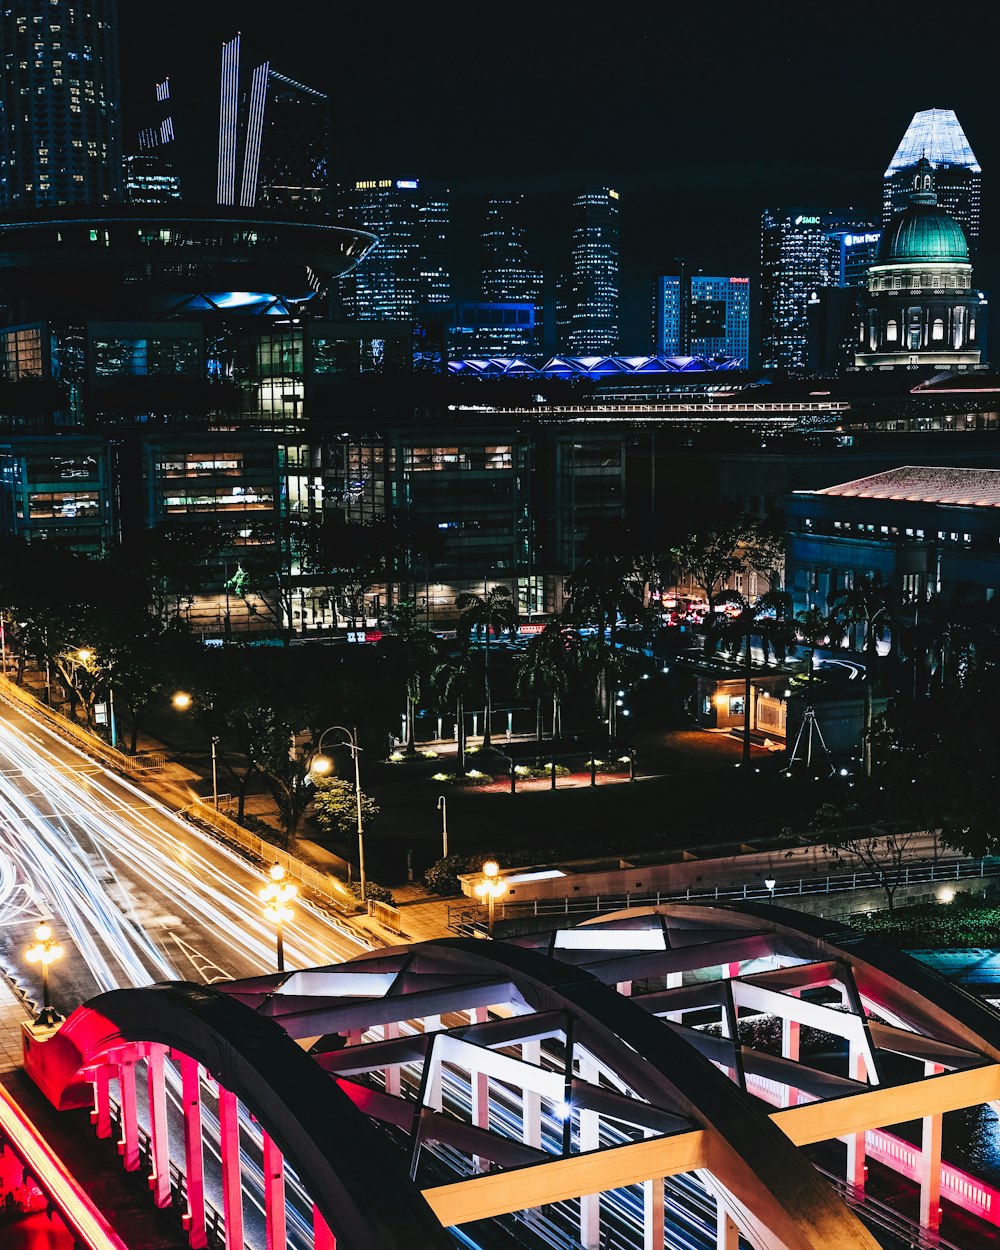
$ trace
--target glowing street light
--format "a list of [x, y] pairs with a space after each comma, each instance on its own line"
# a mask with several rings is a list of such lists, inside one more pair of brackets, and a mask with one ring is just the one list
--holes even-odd
[[279, 972], [284, 972], [283, 928], [285, 921], [292, 919], [293, 911], [288, 905], [297, 894], [297, 886], [286, 879], [286, 871], [284, 867], [275, 863], [269, 870], [269, 883], [258, 892], [261, 900], [265, 905], [263, 915], [276, 926], [276, 948], [277, 968]]
[[60, 958], [63, 953], [62, 947], [54, 940], [51, 925], [44, 921], [35, 926], [33, 935], [35, 940], [25, 951], [25, 957], [29, 963], [40, 963], [42, 972], [43, 1006], [36, 1019], [36, 1024], [48, 1028], [54, 1028], [62, 1020], [62, 1016], [51, 1006], [49, 996], [49, 983], [48, 972], [49, 964]]
[[[219, 740], [218, 735], [211, 735], [211, 757], [213, 805], [217, 812], [219, 808], [217, 768], [217, 748]], [[188, 692], [179, 690], [172, 697], [172, 704], [176, 710], [185, 712], [191, 709], [193, 702], [192, 696]], [[209, 707], [213, 706], [210, 702]]]
[[360, 783], [359, 754], [362, 749], [358, 744], [358, 734], [356, 728], [352, 731], [343, 726], [334, 725], [322, 732], [308, 766], [310, 774], [315, 778], [330, 776], [334, 763], [331, 757], [323, 753], [323, 743], [328, 733], [336, 732], [345, 735], [340, 745], [346, 746], [350, 749], [354, 765], [357, 831], [359, 863], [360, 902], [363, 906], [367, 904], [367, 896], [363, 837], [362, 794]]
[[772, 904], [774, 899], [774, 893], [777, 883], [775, 879], [766, 879], [764, 882], [765, 888], [768, 890]]
[[499, 879], [500, 868], [496, 862], [491, 860], [484, 863], [482, 869], [484, 879], [475, 888], [475, 892], [482, 898], [486, 900], [488, 907], [488, 936], [492, 939], [494, 935], [495, 909], [496, 899], [502, 896], [507, 888], [504, 882]]

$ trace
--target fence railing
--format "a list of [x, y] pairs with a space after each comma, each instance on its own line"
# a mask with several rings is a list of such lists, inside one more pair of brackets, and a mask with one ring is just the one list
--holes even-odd
[[19, 686], [8, 677], [0, 677], [0, 698], [44, 721], [51, 730], [103, 764], [130, 774], [158, 771], [166, 764], [166, 755], [162, 752], [141, 752], [133, 754], [119, 750], [40, 700], [31, 692]]
[[401, 932], [400, 910], [395, 906], [381, 901], [368, 899], [367, 904], [368, 915], [374, 919], [381, 925], [390, 931], [397, 934]]
[[[664, 903], [717, 901], [771, 901], [784, 898], [837, 894], [865, 889], [895, 889], [913, 885], [941, 883], [1000, 875], [1000, 857], [985, 857], [980, 859], [958, 858], [921, 863], [884, 871], [859, 871], [816, 878], [802, 878], [776, 881], [773, 891], [758, 883], [700, 889], [647, 892], [617, 892], [592, 896], [588, 898], [564, 896], [559, 898], [527, 900], [521, 903], [495, 903], [495, 916], [498, 921], [520, 919], [538, 916], [595, 914]], [[449, 929], [464, 932], [486, 928], [487, 908], [483, 905], [470, 902], [450, 905], [448, 909]]]

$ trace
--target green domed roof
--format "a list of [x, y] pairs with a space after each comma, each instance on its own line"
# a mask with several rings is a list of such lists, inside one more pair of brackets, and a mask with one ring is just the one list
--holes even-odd
[[915, 202], [893, 218], [882, 234], [876, 263], [905, 262], [969, 262], [968, 245], [964, 231], [959, 222], [934, 203]]

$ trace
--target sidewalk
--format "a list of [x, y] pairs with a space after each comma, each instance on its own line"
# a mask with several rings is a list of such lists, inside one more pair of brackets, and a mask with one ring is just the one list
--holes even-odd
[[31, 1013], [25, 1003], [11, 988], [6, 980], [0, 975], [0, 1076], [22, 1067], [22, 1043], [21, 1024], [31, 1019]]

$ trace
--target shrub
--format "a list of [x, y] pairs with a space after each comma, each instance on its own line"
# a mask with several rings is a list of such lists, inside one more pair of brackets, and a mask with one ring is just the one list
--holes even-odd
[[[539, 765], [535, 766], [525, 765], [515, 765], [515, 774], [518, 780], [551, 778], [551, 765]], [[570, 775], [571, 771], [566, 765], [556, 764], [556, 777], [564, 777]]]
[[244, 813], [243, 818], [236, 822], [242, 827], [281, 848], [287, 847], [287, 840], [284, 834], [265, 820], [250, 813]]
[[[332, 837], [346, 836], [357, 828], [356, 794], [353, 784], [343, 779], [333, 778], [317, 782], [314, 803], [315, 818], [323, 832]], [[379, 815], [380, 809], [376, 801], [361, 792], [363, 826], [367, 831]]]
[[476, 770], [469, 770], [464, 775], [456, 772], [437, 772], [430, 778], [438, 784], [449, 785], [482, 786], [492, 784], [494, 780], [492, 775]]
[[[366, 878], [366, 896], [368, 900], [394, 905], [394, 897], [390, 889]], [[348, 891], [360, 902], [361, 888], [359, 881], [350, 881], [345, 884]]]
[[522, 850], [499, 855], [484, 852], [473, 855], [453, 854], [438, 860], [425, 871], [424, 885], [434, 893], [445, 895], [460, 893], [461, 889], [458, 879], [459, 874], [475, 872], [481, 870], [483, 863], [492, 858], [504, 868], [524, 866], [543, 862], [546, 857], [545, 851]]

